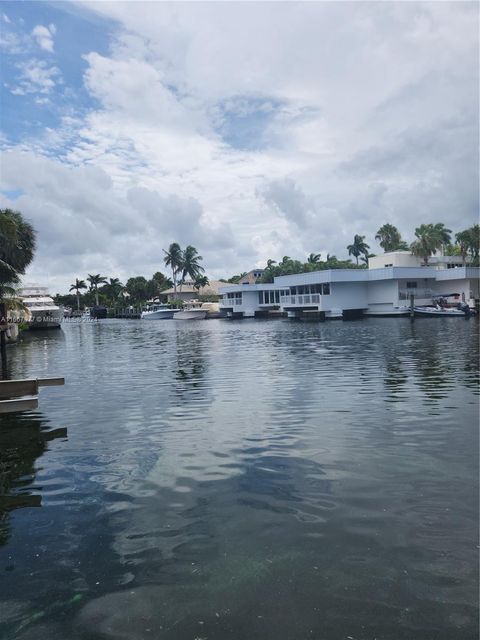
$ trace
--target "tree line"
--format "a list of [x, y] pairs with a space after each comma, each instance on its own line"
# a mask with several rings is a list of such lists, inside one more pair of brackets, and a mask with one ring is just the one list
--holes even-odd
[[[455, 234], [454, 242], [452, 244], [452, 230], [445, 227], [444, 223], [434, 223], [422, 224], [414, 230], [415, 239], [410, 245], [402, 239], [400, 232], [394, 225], [386, 223], [378, 230], [375, 237], [381, 247], [387, 252], [402, 250], [410, 250], [412, 254], [421, 257], [427, 266], [430, 256], [439, 250], [445, 255], [461, 255], [465, 266], [468, 257], [473, 264], [477, 264], [479, 259], [480, 241], [480, 228], [478, 224]], [[358, 259], [361, 255], [364, 261], [368, 265], [368, 258], [374, 255], [369, 253], [370, 246], [365, 243], [365, 236], [355, 235], [353, 243], [347, 246], [348, 254], [354, 256], [358, 265]]]
[[[171, 277], [157, 271], [149, 280], [143, 276], [130, 277], [124, 285], [118, 278], [108, 278], [100, 274], [88, 274], [85, 280], [77, 278], [70, 288], [70, 295], [62, 296], [57, 294], [56, 299], [61, 304], [79, 308], [82, 300], [88, 306], [99, 305], [116, 306], [128, 300], [129, 304], [141, 304], [148, 300], [157, 298], [166, 290], [172, 288], [176, 294], [189, 277], [197, 291], [208, 285], [208, 279], [204, 274], [203, 259], [194, 246], [189, 245], [183, 250], [177, 242], [173, 242], [164, 252], [163, 264], [171, 270]], [[445, 255], [457, 255], [462, 257], [463, 264], [467, 263], [478, 266], [480, 250], [480, 225], [476, 224], [452, 236], [452, 230], [445, 227], [443, 223], [422, 224], [415, 229], [413, 242], [408, 244], [394, 225], [388, 223], [381, 226], [374, 237], [384, 251], [407, 250], [420, 257], [426, 266], [431, 255], [440, 250]], [[36, 233], [31, 224], [23, 218], [22, 213], [8, 209], [0, 209], [0, 301], [14, 306], [15, 292], [26, 269], [33, 259], [36, 243]], [[340, 260], [334, 255], [328, 254], [323, 261], [320, 253], [311, 253], [304, 262], [285, 256], [278, 262], [269, 258], [260, 282], [272, 282], [276, 276], [328, 269], [366, 268], [372, 255], [363, 235], [355, 234], [352, 244], [347, 245], [348, 255], [356, 259], [354, 264], [349, 260]], [[245, 273], [233, 276], [224, 282], [238, 282]]]
[[76, 306], [79, 310], [82, 302], [86, 306], [100, 305], [111, 306], [116, 306], [120, 304], [142, 304], [149, 300], [156, 299], [166, 290], [173, 288], [176, 295], [188, 278], [193, 282], [193, 287], [198, 290], [209, 285], [208, 279], [204, 274], [204, 267], [200, 264], [203, 259], [194, 246], [189, 245], [183, 250], [178, 243], [174, 241], [167, 250], [163, 249], [165, 266], [170, 267], [172, 274], [172, 279], [161, 272], [156, 272], [149, 280], [143, 276], [135, 276], [128, 279], [124, 285], [118, 278], [108, 278], [99, 274], [88, 274], [85, 280], [76, 278], [75, 282], [70, 285], [71, 295], [56, 295], [55, 299], [57, 303], [69, 306]]

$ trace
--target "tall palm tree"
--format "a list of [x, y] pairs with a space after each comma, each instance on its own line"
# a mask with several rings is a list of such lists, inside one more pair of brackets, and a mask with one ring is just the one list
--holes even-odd
[[468, 231], [470, 235], [470, 239], [469, 248], [472, 258], [476, 263], [478, 263], [480, 251], [480, 225], [475, 223]]
[[96, 306], [100, 305], [99, 304], [98, 285], [101, 284], [107, 283], [107, 278], [102, 276], [99, 274], [88, 274], [87, 280], [90, 284], [90, 290], [94, 292]]
[[379, 241], [380, 246], [384, 249], [385, 252], [389, 252], [399, 250], [408, 250], [408, 244], [402, 240], [399, 230], [393, 224], [386, 223], [378, 230], [375, 236], [375, 240]]
[[197, 249], [189, 244], [183, 252], [182, 269], [182, 281], [184, 281], [187, 275], [193, 280], [194, 280], [199, 276], [204, 273], [205, 269], [198, 263], [203, 260], [203, 257], [199, 255]]
[[361, 254], [368, 255], [368, 251], [370, 247], [364, 242], [365, 236], [355, 234], [353, 244], [347, 246], [348, 254], [353, 255], [356, 259], [356, 263], [358, 266], [358, 259]]
[[455, 235], [455, 242], [458, 246], [460, 250], [460, 255], [461, 253], [464, 267], [466, 264], [466, 258], [468, 254], [470, 246], [470, 234], [469, 230], [465, 230], [460, 232]]
[[77, 310], [80, 310], [80, 291], [88, 288], [84, 280], [79, 280], [77, 277], [75, 283], [71, 285], [69, 291], [76, 291], [77, 301]]
[[117, 299], [124, 288], [124, 286], [118, 278], [110, 278], [108, 283], [107, 283], [105, 288], [112, 303], [113, 304]]
[[439, 244], [438, 248], [444, 251], [444, 247], [451, 242], [451, 235], [452, 231], [445, 227], [444, 223], [437, 223], [433, 225], [434, 233], [438, 235]]
[[183, 267], [183, 253], [181, 248], [178, 243], [175, 242], [170, 244], [168, 250], [163, 249], [164, 253], [165, 253], [164, 262], [166, 266], [170, 266], [172, 270], [172, 278], [175, 295], [177, 292], [177, 277], [179, 273]]
[[423, 257], [424, 265], [428, 265], [428, 260], [430, 256], [450, 242], [450, 238], [451, 230], [445, 228], [444, 223], [428, 224], [421, 224], [415, 231], [416, 240], [412, 243], [410, 248], [413, 255]]
[[320, 253], [316, 254], [317, 253], [310, 253], [310, 254], [307, 259], [307, 263], [310, 264], [316, 264], [320, 263], [321, 255]]
[[18, 283], [20, 275], [24, 273], [26, 268], [32, 260], [36, 244], [35, 232], [33, 228], [23, 217], [21, 213], [7, 208], [8, 209], [0, 209], [0, 299], [4, 295], [1, 290], [4, 287], [11, 287], [11, 285]]

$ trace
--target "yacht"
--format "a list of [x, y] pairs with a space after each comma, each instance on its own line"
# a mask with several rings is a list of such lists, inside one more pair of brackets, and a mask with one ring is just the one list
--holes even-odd
[[202, 320], [206, 318], [208, 310], [200, 301], [195, 300], [191, 300], [186, 302], [184, 309], [173, 317], [177, 320]]
[[176, 313], [180, 311], [179, 309], [175, 309], [170, 307], [166, 304], [153, 304], [140, 314], [141, 319], [147, 320], [172, 319]]
[[37, 329], [60, 328], [64, 315], [63, 307], [56, 305], [50, 296], [47, 288], [37, 285], [26, 285], [19, 290], [18, 296], [28, 311], [26, 321], [29, 325], [29, 329]]

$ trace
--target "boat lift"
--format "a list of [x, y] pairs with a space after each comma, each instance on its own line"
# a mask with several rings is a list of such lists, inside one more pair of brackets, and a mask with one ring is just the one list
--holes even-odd
[[38, 406], [39, 387], [54, 386], [59, 386], [64, 385], [65, 381], [64, 377], [50, 377], [46, 378], [41, 378], [17, 380], [8, 380], [0, 381], [0, 414], [36, 409]]

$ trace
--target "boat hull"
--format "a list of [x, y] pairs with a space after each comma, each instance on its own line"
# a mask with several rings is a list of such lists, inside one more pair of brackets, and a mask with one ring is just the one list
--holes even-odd
[[469, 316], [470, 314], [458, 309], [443, 309], [414, 307], [414, 312], [415, 316], [422, 317], [459, 317], [464, 318]]
[[60, 307], [54, 310], [50, 309], [30, 309], [31, 313], [31, 317], [28, 321], [28, 327], [30, 330], [43, 329], [49, 329], [60, 328], [64, 317], [63, 308]]
[[397, 307], [399, 308], [394, 308], [383, 310], [375, 310], [369, 309], [363, 312], [365, 317], [389, 317], [408, 316], [411, 312], [410, 308], [406, 307]]
[[173, 316], [175, 320], [202, 320], [206, 318], [207, 312], [206, 310], [199, 309], [197, 310], [191, 310], [181, 311]]
[[147, 312], [142, 312], [141, 317], [142, 320], [154, 320], [171, 319], [177, 311], [173, 310], [167, 310]]

